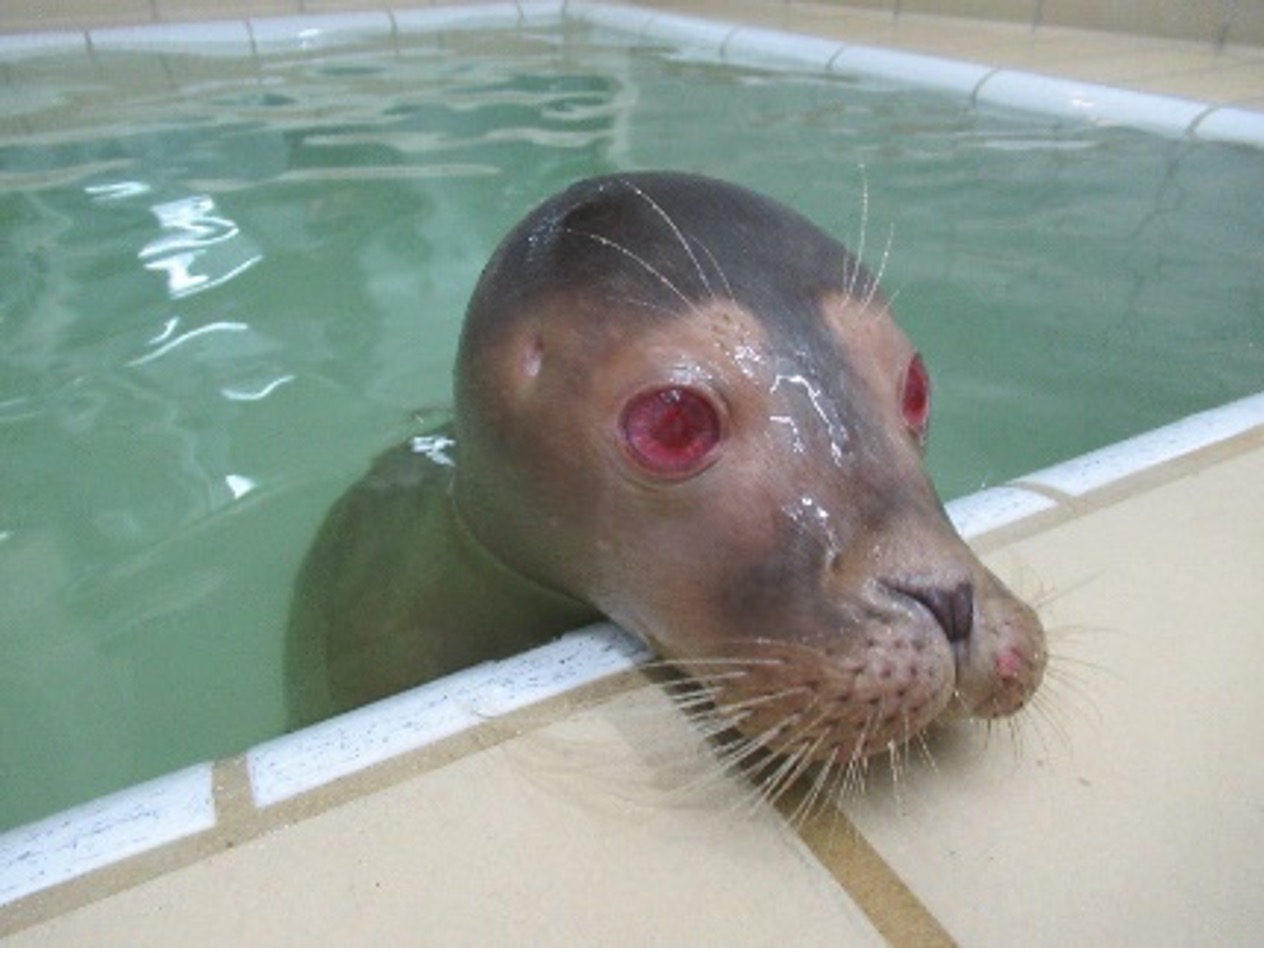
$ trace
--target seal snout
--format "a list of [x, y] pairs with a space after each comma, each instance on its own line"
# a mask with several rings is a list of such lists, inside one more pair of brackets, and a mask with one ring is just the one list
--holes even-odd
[[963, 580], [952, 586], [925, 585], [886, 582], [888, 588], [920, 604], [930, 612], [951, 643], [963, 642], [970, 637], [974, 623], [974, 590], [971, 582]]

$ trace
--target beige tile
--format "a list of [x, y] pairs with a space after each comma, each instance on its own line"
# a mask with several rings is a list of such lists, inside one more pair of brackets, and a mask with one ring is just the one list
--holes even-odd
[[945, 15], [966, 18], [1007, 22], [1029, 25], [1033, 23], [1037, 5], [1034, 0], [901, 0], [899, 7], [901, 16], [922, 14]]
[[1260, 111], [1265, 108], [1265, 93], [1261, 81], [1261, 71], [1258, 67], [1250, 71], [1239, 70], [1223, 72], [1212, 72], [1171, 77], [1156, 78], [1148, 81], [1148, 87], [1154, 92], [1245, 109]]
[[1221, 0], [1113, 0], [1109, 4], [1098, 0], [1044, 0], [1041, 11], [1042, 24], [1068, 26], [1087, 29], [1167, 37], [1211, 44], [1221, 35], [1230, 6]]
[[911, 765], [896, 810], [880, 782], [853, 811], [859, 827], [958, 940], [971, 945], [1260, 945], [1262, 941], [1262, 454], [1257, 447], [1230, 460], [1151, 489], [1027, 540], [996, 555], [1050, 594], [1047, 612], [1058, 634], [1048, 696], [1012, 735], [1002, 727], [984, 751], [966, 743], [937, 752], [938, 772]]
[[112, 0], [108, 4], [89, 0], [61, 0], [54, 2], [47, 0], [5, 0], [0, 5], [0, 32], [47, 31], [69, 29], [83, 29], [146, 23], [154, 21], [154, 13], [150, 0]]
[[298, 14], [304, 6], [299, 0], [155, 0], [159, 19], [165, 22], [207, 21], [225, 19], [243, 19], [251, 17]]
[[743, 791], [718, 781], [704, 784], [696, 797], [686, 797], [680, 770], [698, 765], [696, 743], [654, 687], [603, 708], [596, 714], [455, 762], [260, 837], [219, 855], [7, 938], [12, 944], [185, 944], [766, 945], [875, 945], [880, 938], [837, 884], [771, 809], [749, 810], [742, 802]]

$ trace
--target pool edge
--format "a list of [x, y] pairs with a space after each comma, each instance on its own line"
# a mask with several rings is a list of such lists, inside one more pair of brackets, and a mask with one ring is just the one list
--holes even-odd
[[256, 16], [200, 24], [179, 22], [50, 31], [46, 33], [0, 33], [0, 60], [42, 53], [79, 51], [94, 57], [99, 50], [189, 51], [255, 56], [281, 52], [313, 53], [329, 49], [351, 38], [450, 28], [529, 26], [540, 23], [576, 21], [645, 38], [677, 43], [694, 54], [755, 67], [807, 69], [888, 79], [966, 98], [971, 105], [1009, 108], [1098, 125], [1116, 125], [1165, 136], [1265, 149], [1265, 112], [1179, 96], [1140, 91], [1043, 72], [993, 67], [965, 60], [836, 39], [625, 4], [577, 0], [520, 0], [430, 7]]
[[[579, 691], [600, 680], [631, 671], [650, 654], [609, 622], [569, 633], [539, 649], [500, 662], [488, 663], [253, 747], [238, 757], [191, 766], [0, 834], [0, 913], [21, 907], [42, 894], [132, 858], [208, 832], [225, 820], [216, 793], [217, 779], [225, 770], [243, 777], [245, 810], [264, 814], [400, 757], [414, 754], [483, 726], [499, 716]], [[1053, 524], [1085, 515], [1088, 498], [1144, 480], [1149, 473], [1188, 463], [1196, 466], [1203, 456], [1262, 429], [1265, 418], [1265, 395], [1257, 393], [949, 503], [947, 511], [972, 542], [1001, 533], [1008, 539], [1040, 533]], [[29, 916], [13, 916], [14, 924], [0, 924], [0, 937], [29, 925]]]

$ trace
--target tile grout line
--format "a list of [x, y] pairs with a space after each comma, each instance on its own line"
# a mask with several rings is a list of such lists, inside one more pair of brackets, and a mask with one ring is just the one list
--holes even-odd
[[958, 942], [928, 908], [917, 894], [897, 873], [836, 804], [812, 812], [805, 818], [796, 817], [800, 806], [812, 797], [809, 780], [801, 777], [774, 805], [798, 836], [889, 945], [896, 947], [958, 947]]

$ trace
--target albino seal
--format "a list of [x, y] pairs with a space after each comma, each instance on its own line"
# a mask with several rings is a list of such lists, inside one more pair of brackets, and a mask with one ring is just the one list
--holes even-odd
[[953, 529], [922, 464], [932, 396], [925, 363], [895, 322], [876, 281], [843, 246], [793, 210], [740, 187], [693, 174], [631, 173], [583, 181], [543, 203], [510, 232], [490, 259], [469, 303], [457, 361], [454, 426], [385, 453], [331, 511], [298, 581], [289, 641], [296, 716], [303, 721], [364, 703], [488, 657], [507, 654], [606, 615], [705, 685], [742, 732], [763, 747], [810, 762], [848, 762], [900, 744], [943, 716], [1005, 717], [1023, 706], [1041, 682], [1047, 654], [1039, 618], [979, 562]]

